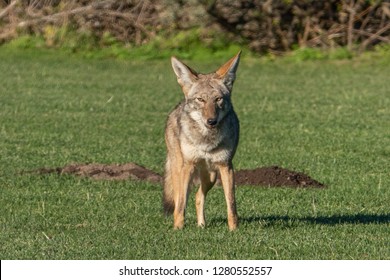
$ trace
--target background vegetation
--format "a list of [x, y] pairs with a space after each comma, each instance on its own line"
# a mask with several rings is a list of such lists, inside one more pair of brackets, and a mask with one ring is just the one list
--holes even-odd
[[106, 49], [99, 55], [121, 57], [165, 57], [175, 53], [188, 57], [207, 55], [211, 53], [214, 57], [238, 48], [250, 49], [253, 53], [278, 55], [298, 49], [318, 48], [322, 53], [342, 49], [337, 54], [347, 58], [390, 41], [390, 2], [380, 0], [335, 0], [327, 1], [295, 0], [289, 1], [241, 0], [237, 1], [215, 0], [192, 0], [188, 1], [172, 0], [149, 1], [145, 0], [129, 0], [125, 1], [109, 0], [96, 1], [80, 0], [65, 1], [57, 0], [31, 0], [27, 1], [15, 0], [0, 0], [0, 42], [7, 42], [17, 39], [16, 45], [26, 47], [33, 46], [65, 49], [74, 52]]

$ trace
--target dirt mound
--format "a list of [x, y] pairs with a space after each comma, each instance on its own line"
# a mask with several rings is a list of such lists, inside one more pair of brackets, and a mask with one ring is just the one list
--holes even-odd
[[[117, 164], [108, 164], [90, 163], [88, 164], [71, 164], [64, 167], [50, 168], [41, 168], [31, 172], [41, 174], [48, 174], [52, 173], [63, 174], [67, 174], [88, 177], [98, 180], [126, 180], [130, 179], [147, 181], [151, 183], [162, 184], [163, 178], [161, 175], [135, 163]], [[279, 187], [283, 186], [292, 187], [315, 187], [319, 188], [324, 187], [324, 185], [305, 174], [293, 171], [276, 166], [270, 167], [262, 167], [250, 170], [238, 170], [235, 174], [236, 183], [238, 186], [243, 185], [274, 187]]]
[[262, 167], [250, 170], [238, 170], [235, 175], [236, 185], [246, 185], [263, 186], [278, 187], [282, 186], [293, 187], [323, 187], [325, 185], [313, 179], [309, 176], [303, 173], [293, 171], [276, 166], [270, 167]]
[[144, 180], [152, 183], [156, 183], [161, 184], [163, 180], [162, 176], [144, 167], [134, 163], [118, 164], [108, 164], [90, 163], [88, 164], [71, 164], [64, 167], [50, 168], [42, 168], [35, 171], [40, 174], [47, 174], [51, 173], [66, 174], [88, 177], [98, 180], [125, 180], [129, 179], [140, 180]]

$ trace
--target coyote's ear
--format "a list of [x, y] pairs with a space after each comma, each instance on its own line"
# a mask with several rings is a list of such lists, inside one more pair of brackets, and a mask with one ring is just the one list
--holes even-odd
[[177, 77], [178, 82], [181, 86], [185, 95], [187, 95], [188, 92], [192, 85], [196, 80], [198, 74], [192, 69], [186, 65], [176, 58], [175, 57], [171, 57], [171, 61], [173, 69]]
[[231, 92], [236, 76], [236, 71], [238, 67], [241, 53], [241, 51], [240, 50], [237, 54], [217, 70], [216, 73], [220, 79], [222, 79], [223, 82], [227, 87]]

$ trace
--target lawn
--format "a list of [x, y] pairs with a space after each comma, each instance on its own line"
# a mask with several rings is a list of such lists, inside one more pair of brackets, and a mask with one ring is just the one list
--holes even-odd
[[[303, 189], [238, 186], [237, 193], [240, 228], [234, 232], [227, 231], [226, 210], [222, 188], [214, 188], [209, 194], [206, 205], [208, 225], [205, 229], [197, 228], [193, 193], [190, 198], [185, 229], [177, 232], [172, 229], [172, 219], [163, 217], [161, 206], [161, 186], [137, 181], [100, 181], [66, 175], [40, 175], [24, 172], [43, 167], [61, 167], [70, 163], [118, 163], [135, 162], [162, 174], [165, 157], [164, 127], [167, 114], [183, 97], [168, 60], [148, 61], [129, 61], [110, 59], [90, 59], [48, 51], [25, 51], [0, 48], [0, 206], [0, 259], [390, 259], [389, 225], [390, 221], [390, 104], [389, 82], [390, 63], [381, 60], [317, 61], [294, 63], [283, 60], [264, 62], [245, 57], [241, 62], [232, 98], [241, 124], [240, 144], [233, 164], [238, 169], [275, 165], [306, 173], [326, 185], [326, 189]], [[215, 70], [223, 61], [185, 61], [203, 72]]]

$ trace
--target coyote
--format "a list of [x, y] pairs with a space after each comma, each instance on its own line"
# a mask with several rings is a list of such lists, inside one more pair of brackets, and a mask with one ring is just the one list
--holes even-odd
[[232, 161], [239, 141], [239, 122], [231, 102], [231, 94], [240, 58], [241, 51], [215, 72], [208, 74], [199, 74], [173, 56], [171, 60], [172, 66], [185, 97], [168, 116], [165, 132], [165, 140], [167, 148], [163, 196], [163, 206], [166, 214], [174, 214], [174, 229], [180, 229], [184, 227], [185, 210], [192, 180], [196, 177], [200, 180], [200, 186], [196, 196], [197, 226], [205, 227], [204, 209], [205, 197], [214, 184], [219, 171], [227, 204], [228, 226], [230, 230], [236, 229], [238, 225], [235, 197], [235, 187]]

